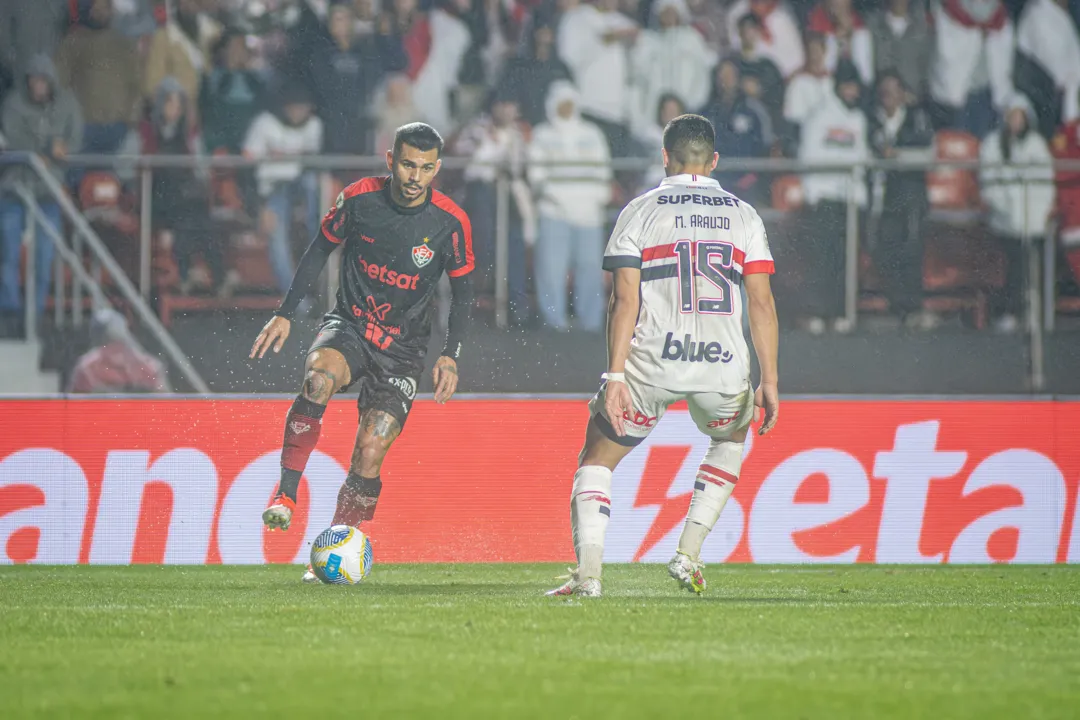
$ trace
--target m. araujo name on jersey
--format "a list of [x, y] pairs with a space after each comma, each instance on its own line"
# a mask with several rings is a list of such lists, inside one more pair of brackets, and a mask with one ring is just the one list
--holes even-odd
[[723, 189], [714, 179], [693, 175], [666, 177], [659, 186], [634, 199], [623, 209], [605, 251], [604, 268], [636, 267], [641, 269], [641, 308], [626, 369], [627, 375], [646, 384], [679, 392], [720, 392], [738, 394], [747, 388], [749, 381], [749, 351], [743, 334], [741, 281], [746, 274], [775, 272], [763, 222], [754, 208]]

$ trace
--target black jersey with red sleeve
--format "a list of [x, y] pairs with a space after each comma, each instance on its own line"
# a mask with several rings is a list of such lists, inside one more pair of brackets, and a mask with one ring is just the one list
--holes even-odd
[[[444, 271], [454, 284], [474, 269], [470, 220], [448, 196], [431, 189], [424, 203], [413, 208], [400, 206], [390, 198], [390, 177], [370, 177], [346, 187], [322, 220], [321, 234], [311, 246], [342, 247], [339, 286], [332, 315], [355, 324], [358, 333], [377, 350], [404, 363], [422, 361], [426, 354], [434, 312], [436, 289]], [[299, 300], [295, 281], [278, 314], [289, 316]], [[456, 349], [445, 352], [456, 357]]]

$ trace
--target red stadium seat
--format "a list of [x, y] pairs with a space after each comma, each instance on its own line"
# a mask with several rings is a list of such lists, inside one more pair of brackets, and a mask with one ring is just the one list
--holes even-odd
[[[943, 210], [974, 210], [981, 208], [981, 203], [978, 182], [974, 170], [951, 167], [934, 168], [927, 172], [927, 183], [928, 197], [932, 208]], [[978, 161], [980, 144], [978, 139], [969, 133], [955, 130], [943, 130], [938, 132], [935, 138], [935, 158], [940, 161]]]

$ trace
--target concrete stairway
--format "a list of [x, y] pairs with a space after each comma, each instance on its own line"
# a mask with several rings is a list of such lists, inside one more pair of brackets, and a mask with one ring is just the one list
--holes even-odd
[[50, 394], [59, 392], [59, 372], [40, 370], [41, 347], [39, 342], [23, 340], [0, 340], [0, 394]]

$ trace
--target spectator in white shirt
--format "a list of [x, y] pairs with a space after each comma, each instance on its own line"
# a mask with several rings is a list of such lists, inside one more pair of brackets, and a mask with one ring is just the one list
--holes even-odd
[[738, 23], [739, 19], [748, 13], [755, 15], [761, 21], [762, 30], [757, 49], [761, 55], [774, 63], [786, 79], [791, 76], [804, 66], [804, 50], [799, 25], [790, 7], [780, 0], [736, 0], [727, 12], [727, 26], [732, 49], [737, 52], [742, 49]]
[[609, 141], [611, 155], [620, 156], [627, 154], [629, 116], [630, 110], [630, 66], [627, 49], [636, 41], [639, 31], [637, 24], [618, 11], [618, 0], [595, 0], [594, 4], [579, 4], [577, 0], [563, 0], [561, 4], [566, 8], [560, 21], [557, 34], [557, 48], [559, 56], [567, 65], [581, 94], [581, 116], [600, 127]]
[[872, 84], [874, 76], [873, 42], [871, 34], [859, 14], [854, 10], [852, 0], [821, 0], [808, 17], [808, 31], [825, 35], [827, 44], [826, 66], [834, 72], [839, 61], [846, 58], [857, 68], [862, 84], [867, 87]]
[[1005, 288], [993, 299], [991, 311], [996, 317], [996, 328], [1004, 333], [1018, 330], [1024, 282], [1023, 269], [1024, 238], [1033, 239], [1043, 236], [1054, 203], [1055, 193], [1052, 156], [1045, 140], [1035, 129], [1035, 113], [1029, 100], [1017, 92], [1007, 101], [1002, 127], [984, 139], [980, 150], [982, 198], [990, 208], [990, 225], [999, 239], [1007, 259]]
[[[852, 184], [852, 173], [848, 171], [834, 172], [813, 172], [803, 176], [804, 196], [813, 213], [812, 228], [806, 239], [806, 289], [802, 309], [809, 314], [807, 325], [811, 331], [820, 332], [830, 319], [836, 332], [850, 331], [850, 326], [842, 316], [844, 308], [844, 280], [847, 204], [851, 194], [861, 210], [867, 203], [867, 190], [861, 176]], [[851, 62], [843, 59], [838, 65], [835, 76], [835, 94], [804, 122], [799, 157], [805, 163], [837, 163], [854, 164], [868, 160], [867, 119], [861, 107], [862, 88], [857, 70]]]
[[520, 120], [520, 110], [514, 93], [508, 88], [492, 96], [489, 111], [466, 125], [453, 144], [454, 154], [470, 158], [470, 163], [463, 172], [466, 185], [465, 208], [472, 222], [475, 256], [477, 271], [474, 275], [474, 289], [479, 293], [487, 293], [491, 290], [496, 257], [497, 225], [497, 181], [508, 183], [507, 262], [510, 320], [513, 325], [526, 325], [530, 318], [527, 296], [526, 273], [527, 269], [526, 246], [535, 243], [536, 223], [535, 209], [525, 177], [525, 170], [530, 132], [528, 125]]
[[579, 114], [577, 90], [565, 80], [552, 83], [548, 98], [548, 122], [536, 127], [529, 150], [529, 179], [538, 202], [539, 230], [535, 257], [537, 298], [541, 317], [546, 325], [560, 331], [569, 329], [566, 288], [568, 272], [573, 271], [575, 313], [582, 329], [591, 332], [601, 332], [604, 317], [602, 255], [606, 209], [611, 197], [612, 173], [607, 145], [600, 129]]
[[990, 107], [982, 107], [978, 97], [989, 86], [990, 100], [994, 108], [1003, 108], [1013, 93], [1012, 78], [1014, 59], [1014, 28], [1002, 0], [933, 0], [931, 15], [936, 34], [935, 51], [931, 69], [930, 90], [933, 100], [945, 109], [944, 123], [954, 127], [961, 127], [981, 137], [992, 123], [995, 113]]
[[797, 148], [802, 125], [813, 112], [826, 104], [835, 93], [833, 76], [825, 65], [826, 45], [824, 36], [817, 34], [808, 34], [806, 41], [807, 64], [801, 71], [792, 77], [787, 87], [784, 102], [784, 118], [788, 126], [785, 133], [788, 150]]
[[701, 107], [707, 101], [710, 89], [711, 69], [716, 63], [716, 55], [706, 44], [701, 34], [689, 25], [689, 12], [684, 0], [656, 0], [652, 7], [652, 27], [642, 33], [631, 53], [634, 81], [637, 96], [633, 120], [635, 131], [655, 124], [656, 111], [661, 97], [668, 93], [673, 94], [690, 107]]
[[456, 86], [465, 56], [472, 42], [472, 36], [468, 26], [460, 17], [471, 8], [471, 0], [446, 0], [436, 4], [427, 17], [429, 44], [428, 53], [413, 82], [412, 93], [417, 100], [421, 118], [445, 136], [449, 136], [456, 127], [451, 109], [451, 95]]
[[1031, 88], [1025, 87], [1028, 92], [1039, 86], [1046, 86], [1043, 96], [1034, 98], [1041, 132], [1046, 137], [1051, 137], [1059, 124], [1068, 122], [1079, 116], [1078, 97], [1080, 93], [1080, 37], [1066, 0], [1030, 0], [1020, 16], [1017, 35], [1017, 85], [1027, 84], [1020, 76], [1025, 60], [1035, 66], [1023, 69], [1032, 75]]
[[314, 173], [305, 171], [299, 162], [276, 159], [316, 154], [322, 149], [323, 123], [314, 113], [314, 104], [307, 90], [301, 85], [289, 85], [282, 90], [278, 113], [264, 112], [254, 120], [244, 143], [244, 154], [251, 158], [273, 160], [259, 164], [255, 172], [259, 193], [265, 202], [260, 224], [269, 237], [271, 263], [280, 291], [285, 292], [291, 283], [294, 270], [291, 235], [294, 202], [303, 203], [307, 241], [317, 230], [320, 218], [317, 179]]

